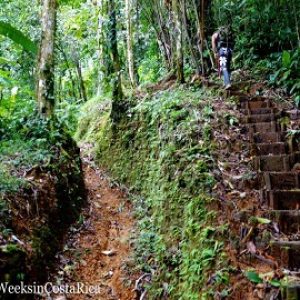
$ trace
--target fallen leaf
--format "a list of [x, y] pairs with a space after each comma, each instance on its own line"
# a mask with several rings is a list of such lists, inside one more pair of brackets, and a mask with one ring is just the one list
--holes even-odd
[[259, 217], [256, 217], [256, 219], [259, 223], [264, 224], [269, 224], [272, 222], [268, 219]]
[[246, 273], [245, 271], [245, 276], [252, 282], [258, 284], [258, 283], [262, 283], [263, 281], [256, 272], [252, 271], [247, 271]]

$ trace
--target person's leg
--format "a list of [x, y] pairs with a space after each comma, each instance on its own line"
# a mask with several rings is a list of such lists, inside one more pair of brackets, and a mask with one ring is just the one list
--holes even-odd
[[225, 88], [230, 88], [230, 78], [228, 66], [228, 50], [224, 48], [221, 48], [219, 51], [219, 55], [220, 69], [223, 75], [224, 84]]
[[223, 74], [224, 80], [225, 89], [227, 89], [231, 87], [230, 75], [227, 68], [223, 70]]

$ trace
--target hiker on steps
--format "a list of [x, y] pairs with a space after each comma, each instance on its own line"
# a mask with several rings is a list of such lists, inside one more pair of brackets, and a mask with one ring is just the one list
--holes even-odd
[[232, 50], [234, 45], [234, 41], [231, 28], [230, 26], [221, 26], [212, 36], [212, 47], [214, 54], [216, 60], [217, 60], [219, 76], [221, 76], [221, 72], [223, 74], [224, 82], [225, 89], [231, 89], [231, 78], [230, 80], [231, 72], [230, 68], [232, 56]]

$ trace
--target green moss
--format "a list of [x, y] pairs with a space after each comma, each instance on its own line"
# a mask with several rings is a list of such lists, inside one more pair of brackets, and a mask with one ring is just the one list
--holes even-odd
[[[224, 269], [219, 277], [226, 278], [225, 274], [222, 237], [221, 230], [215, 225], [215, 214], [207, 208], [213, 200], [210, 194], [211, 188], [215, 184], [214, 179], [210, 174], [212, 167], [211, 119], [213, 115], [209, 95], [202, 91], [184, 88], [163, 92], [137, 103], [132, 103], [126, 117], [119, 124], [113, 134], [106, 114], [104, 115], [101, 128], [96, 135], [96, 152], [99, 163], [109, 169], [114, 177], [126, 184], [135, 192], [139, 194], [134, 201], [139, 222], [140, 234], [136, 250], [139, 266], [146, 271], [155, 270], [155, 277], [150, 291], [151, 299], [161, 299], [167, 285], [170, 299], [209, 299], [213, 290], [222, 289], [225, 283], [223, 279], [217, 279], [208, 283], [208, 278], [218, 270]], [[101, 113], [96, 120], [100, 124]]]
[[96, 97], [89, 101], [83, 106], [81, 110], [80, 121], [79, 120], [77, 131], [75, 135], [75, 140], [84, 140], [87, 142], [92, 142], [96, 140], [100, 128], [104, 128], [105, 122], [109, 116], [109, 102], [104, 99]]

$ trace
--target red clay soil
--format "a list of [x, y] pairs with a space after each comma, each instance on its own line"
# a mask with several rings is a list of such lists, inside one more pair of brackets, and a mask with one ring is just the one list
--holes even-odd
[[[67, 246], [59, 259], [68, 263], [57, 273], [63, 273], [63, 282], [74, 283], [81, 282], [88, 286], [100, 286], [101, 293], [94, 295], [77, 295], [73, 294], [63, 295], [53, 299], [61, 299], [82, 300], [86, 299], [109, 300], [131, 300], [136, 299], [134, 289], [134, 280], [137, 278], [131, 274], [133, 267], [129, 267], [129, 263], [132, 262], [130, 241], [134, 232], [134, 220], [132, 214], [132, 208], [130, 203], [123, 193], [119, 189], [111, 187], [109, 182], [98, 169], [94, 169], [89, 163], [84, 163], [84, 172], [86, 188], [88, 192], [88, 206], [84, 213], [85, 220], [81, 229], [67, 241]], [[73, 265], [73, 269], [70, 273], [67, 266], [71, 261]]]

